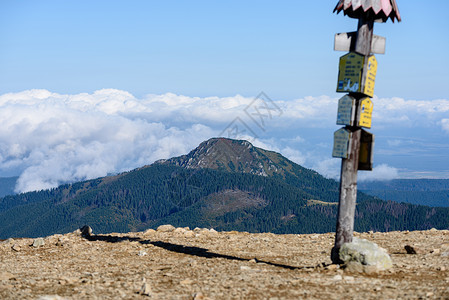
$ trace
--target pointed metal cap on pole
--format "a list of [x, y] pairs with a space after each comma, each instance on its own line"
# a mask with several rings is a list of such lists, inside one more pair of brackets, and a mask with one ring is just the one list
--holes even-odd
[[352, 18], [360, 19], [361, 18], [368, 18], [373, 19], [377, 21], [386, 22], [390, 18], [394, 23], [395, 19], [400, 23], [401, 19], [396, 0], [340, 0], [334, 9], [337, 14], [341, 11], [346, 15]]

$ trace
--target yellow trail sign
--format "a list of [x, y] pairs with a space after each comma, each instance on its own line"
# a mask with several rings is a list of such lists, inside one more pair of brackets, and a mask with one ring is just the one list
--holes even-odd
[[340, 57], [338, 81], [337, 88], [337, 92], [345, 92], [362, 93], [370, 97], [374, 96], [374, 91], [375, 79], [377, 71], [377, 61], [374, 55], [370, 56], [366, 60], [364, 55], [353, 52], [347, 54]]
[[371, 97], [374, 95], [374, 88], [377, 71], [377, 61], [375, 57], [376, 56], [370, 56], [368, 57], [367, 66], [363, 69], [365, 70], [364, 75], [362, 79], [362, 83], [363, 87], [362, 93], [363, 93]]
[[362, 99], [361, 99], [359, 103], [357, 121], [357, 126], [361, 127], [370, 128], [371, 128], [372, 118], [373, 107], [373, 103], [371, 99], [367, 97]]

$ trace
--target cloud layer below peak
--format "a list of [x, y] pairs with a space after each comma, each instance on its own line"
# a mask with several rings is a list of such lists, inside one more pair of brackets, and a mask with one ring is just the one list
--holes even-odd
[[[235, 138], [246, 138], [258, 145], [280, 152], [294, 161], [332, 177], [338, 177], [339, 160], [330, 158], [333, 131], [338, 129], [335, 120], [338, 99], [326, 96], [305, 98], [288, 101], [277, 100], [273, 101], [264, 94], [258, 98], [240, 96], [228, 97], [191, 97], [172, 94], [150, 95], [138, 99], [128, 92], [114, 89], [103, 89], [90, 94], [63, 95], [44, 90], [30, 90], [0, 95], [0, 176], [20, 175], [16, 189], [17, 193], [54, 187], [60, 184], [99, 177], [136, 168], [162, 158], [166, 158], [187, 153], [205, 139], [220, 135]], [[434, 140], [449, 135], [449, 100], [420, 101], [406, 100], [397, 98], [381, 99], [374, 98], [373, 128], [379, 128], [378, 132], [386, 142], [380, 144], [379, 153], [390, 153], [368, 179], [385, 178], [387, 173], [395, 177], [403, 166], [389, 166], [388, 157], [395, 156], [394, 147], [399, 141], [411, 147], [418, 147], [419, 138], [426, 139], [426, 132], [415, 132], [417, 128], [427, 128], [437, 135]], [[391, 126], [395, 126], [398, 132], [391, 132]], [[439, 143], [438, 147], [444, 147], [446, 143]], [[230, 129], [238, 129], [232, 135]]]

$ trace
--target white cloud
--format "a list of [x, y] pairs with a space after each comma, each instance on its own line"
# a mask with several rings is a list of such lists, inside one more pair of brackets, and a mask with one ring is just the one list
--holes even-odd
[[281, 151], [282, 155], [283, 155], [292, 161], [303, 166], [306, 161], [306, 156], [298, 150], [293, 149], [289, 147], [286, 147]]
[[449, 100], [444, 99], [432, 100], [407, 100], [395, 97], [393, 98], [380, 98], [374, 97], [373, 100], [374, 105], [373, 114], [373, 125], [376, 126], [378, 125], [384, 127], [394, 125], [394, 126], [409, 127], [422, 127], [433, 126], [440, 122], [443, 117], [448, 115], [449, 111]]
[[399, 176], [398, 169], [387, 165], [388, 164], [381, 164], [375, 167], [374, 167], [372, 171], [362, 171], [358, 172], [358, 179], [361, 181], [386, 181], [399, 178]]
[[442, 119], [441, 122], [442, 129], [448, 133], [449, 133], [449, 119]]
[[214, 135], [214, 131], [207, 126], [200, 124], [190, 124], [184, 128], [169, 127], [159, 122], [154, 122], [149, 118], [130, 117], [134, 112], [151, 111], [151, 107], [141, 105], [138, 100], [128, 93], [115, 90], [102, 90], [92, 94], [60, 95], [41, 90], [36, 90], [0, 96], [1, 107], [0, 112], [0, 167], [4, 174], [19, 169], [20, 175], [16, 188], [18, 192], [54, 187], [62, 183], [94, 178], [139, 167], [159, 159], [184, 154], [204, 140]]
[[[31, 90], [0, 95], [0, 176], [21, 175], [16, 190], [26, 191], [57, 186], [62, 183], [93, 178], [136, 168], [159, 159], [187, 153], [202, 141], [220, 134], [227, 136], [225, 128], [235, 120], [241, 121], [238, 125], [246, 131], [228, 137], [245, 138], [266, 149], [280, 152], [295, 162], [314, 169], [328, 177], [338, 178], [340, 160], [331, 158], [332, 131], [339, 128], [335, 123], [338, 98], [332, 98], [327, 96], [309, 97], [288, 101], [276, 100], [275, 104], [282, 112], [266, 117], [263, 129], [244, 112], [248, 105], [254, 105], [254, 98], [237, 95], [233, 97], [191, 97], [172, 94], [148, 95], [139, 100], [125, 90], [103, 89], [90, 94], [63, 95], [44, 90]], [[434, 128], [439, 127], [449, 133], [449, 100], [417, 101], [397, 98], [385, 99], [374, 98], [373, 129], [380, 131], [388, 129], [389, 133], [400, 128], [409, 131], [391, 134], [399, 136], [386, 139], [385, 146], [395, 151], [394, 147], [397, 142], [416, 137], [416, 132], [408, 129], [424, 127]], [[380, 164], [373, 172], [366, 172], [361, 178], [372, 178], [386, 176], [397, 176], [397, 169]], [[379, 141], [376, 137], [376, 148]], [[384, 147], [383, 153], [388, 153]]]
[[335, 158], [325, 158], [327, 159], [318, 160], [313, 164], [312, 168], [322, 175], [328, 178], [333, 178], [331, 179], [339, 180], [340, 175], [341, 159]]

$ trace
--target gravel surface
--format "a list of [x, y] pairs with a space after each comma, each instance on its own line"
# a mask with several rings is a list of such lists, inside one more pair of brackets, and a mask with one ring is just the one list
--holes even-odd
[[393, 261], [393, 268], [379, 273], [355, 273], [336, 265], [331, 265], [330, 253], [334, 240], [334, 234], [275, 235], [270, 233], [252, 234], [241, 232], [217, 232], [213, 230], [178, 228], [166, 226], [157, 231], [135, 232], [123, 234], [93, 235], [83, 237], [79, 231], [62, 235], [55, 235], [40, 239], [12, 239], [0, 242], [0, 299], [210, 299], [417, 299], [449, 299], [449, 230], [433, 230], [426, 231], [378, 233], [354, 233], [358, 237], [370, 240], [387, 250]]

